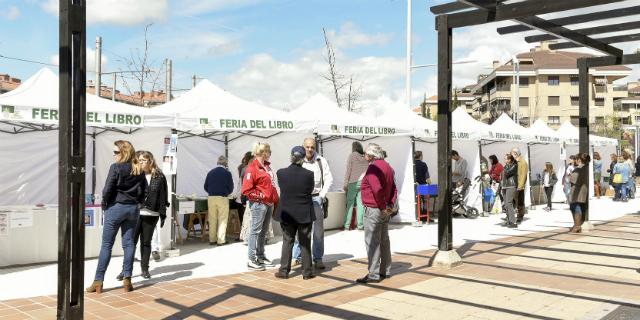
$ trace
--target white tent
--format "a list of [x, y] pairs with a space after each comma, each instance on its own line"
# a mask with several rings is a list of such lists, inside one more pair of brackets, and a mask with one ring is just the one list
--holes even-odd
[[[552, 199], [553, 202], [562, 202], [567, 199], [562, 191], [562, 178], [564, 173], [565, 163], [564, 159], [561, 155], [563, 147], [564, 141], [558, 133], [552, 129], [542, 120], [538, 118], [528, 129], [529, 133], [532, 139], [529, 143], [529, 151], [531, 175], [533, 180], [540, 180], [543, 178], [542, 174], [546, 162], [551, 162], [559, 180], [554, 187]], [[538, 186], [538, 202], [544, 202], [544, 191]]]

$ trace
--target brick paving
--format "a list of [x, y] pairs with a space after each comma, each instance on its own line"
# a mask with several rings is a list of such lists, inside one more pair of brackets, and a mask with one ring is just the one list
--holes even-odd
[[[358, 285], [353, 280], [366, 274], [366, 260], [361, 259], [333, 262], [313, 280], [303, 281], [298, 269], [294, 269], [291, 279], [283, 280], [273, 277], [274, 270], [263, 272], [249, 272], [217, 277], [145, 284], [126, 294], [120, 288], [106, 289], [105, 294], [85, 294], [85, 319], [602, 319], [629, 318], [640, 310], [640, 215], [628, 215], [612, 221], [599, 222], [594, 232], [586, 234], [568, 234], [565, 229], [508, 237], [486, 242], [470, 242], [457, 249], [465, 261], [462, 266], [449, 270], [430, 268], [434, 250], [394, 254], [393, 277], [378, 284]], [[55, 295], [24, 299], [0, 301], [0, 319], [54, 319], [56, 311]]]

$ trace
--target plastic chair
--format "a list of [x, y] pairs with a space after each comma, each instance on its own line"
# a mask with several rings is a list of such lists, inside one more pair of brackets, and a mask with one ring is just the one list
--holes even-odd
[[[430, 208], [430, 200], [431, 196], [438, 196], [438, 185], [434, 184], [429, 185], [425, 184], [423, 185], [417, 185], [416, 190], [418, 206], [418, 214], [417, 221], [421, 221], [422, 218], [426, 218], [428, 224], [431, 211]], [[422, 213], [422, 196], [426, 196], [426, 212]]]

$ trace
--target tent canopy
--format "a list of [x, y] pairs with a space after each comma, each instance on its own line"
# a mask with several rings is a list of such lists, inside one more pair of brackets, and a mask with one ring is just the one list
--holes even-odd
[[562, 139], [561, 135], [557, 132], [549, 127], [543, 119], [538, 119], [528, 128], [529, 134], [531, 137], [533, 142], [544, 143], [561, 143]]
[[153, 122], [153, 126], [172, 127], [184, 131], [293, 131], [297, 129], [292, 119], [287, 113], [242, 99], [224, 90], [205, 79], [198, 83], [194, 88], [170, 102], [154, 108], [157, 113], [165, 115]]
[[[579, 129], [573, 125], [570, 121], [566, 121], [558, 128], [557, 132], [565, 141], [568, 144], [576, 145], [579, 144]], [[590, 145], [595, 146], [618, 146], [618, 140], [614, 139], [592, 135], [590, 133], [589, 138]]]
[[452, 113], [452, 139], [473, 140], [480, 140], [480, 139], [488, 136], [489, 128], [487, 124], [478, 121], [468, 114], [463, 107], [457, 107]]
[[490, 127], [489, 135], [492, 140], [515, 141], [523, 142], [527, 142], [531, 140], [531, 137], [528, 130], [514, 122], [506, 113], [503, 113]]
[[437, 139], [437, 124], [435, 121], [422, 117], [407, 109], [403, 106], [398, 107], [393, 109], [388, 109], [383, 115], [379, 117], [381, 123], [388, 123], [395, 127], [411, 127], [414, 137], [419, 138]]
[[[412, 134], [411, 130], [406, 128], [406, 124], [399, 126], [394, 125], [388, 126], [380, 126], [376, 124], [381, 122], [375, 118], [350, 112], [338, 106], [336, 102], [332, 101], [322, 94], [317, 94], [289, 114], [298, 121], [302, 121], [314, 119], [312, 123], [307, 123], [304, 128], [314, 130], [319, 134], [326, 135], [374, 136], [387, 136], [408, 135]], [[384, 123], [389, 123], [385, 120]]]
[[[58, 124], [59, 84], [58, 76], [48, 68], [42, 68], [34, 75], [28, 79], [17, 88], [0, 96], [0, 104], [2, 108], [0, 115], [0, 120], [14, 122], [22, 122], [40, 124]], [[91, 94], [86, 94], [86, 120], [88, 126], [105, 127], [143, 127], [146, 115], [150, 114], [150, 110], [101, 98]]]

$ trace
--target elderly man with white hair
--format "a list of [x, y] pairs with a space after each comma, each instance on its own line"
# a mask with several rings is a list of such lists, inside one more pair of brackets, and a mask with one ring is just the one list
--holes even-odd
[[388, 224], [397, 200], [397, 190], [394, 178], [394, 171], [384, 159], [384, 152], [378, 144], [370, 143], [365, 152], [365, 157], [369, 164], [361, 183], [362, 201], [365, 209], [364, 216], [365, 243], [367, 252], [368, 264], [368, 274], [356, 280], [359, 283], [379, 282], [390, 276], [391, 262], [390, 242], [388, 231]]
[[515, 199], [517, 210], [517, 218], [516, 223], [521, 223], [524, 217], [525, 211], [525, 187], [527, 182], [528, 176], [528, 165], [527, 161], [523, 157], [519, 148], [513, 148], [511, 151], [512, 156], [516, 159], [518, 165], [517, 174], [518, 179], [517, 184], [517, 193]]

